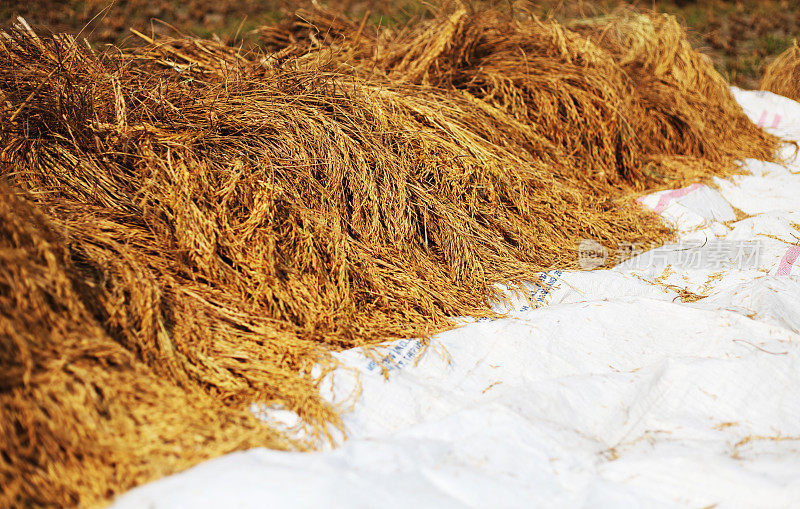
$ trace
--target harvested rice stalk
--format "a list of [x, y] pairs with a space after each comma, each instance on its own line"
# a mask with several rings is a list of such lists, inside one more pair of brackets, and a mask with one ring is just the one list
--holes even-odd
[[730, 92], [728, 83], [714, 68], [710, 58], [693, 49], [686, 38], [685, 32], [674, 17], [665, 14], [649, 15], [624, 14], [611, 17], [600, 25], [594, 25], [579, 32], [607, 50], [631, 82], [634, 91], [624, 107], [631, 114], [627, 117], [637, 134], [645, 163], [654, 162], [662, 167], [665, 174], [682, 173], [690, 179], [703, 178], [709, 169], [718, 174], [728, 174], [737, 172], [736, 159], [750, 158], [771, 160], [775, 157], [776, 139], [766, 134], [746, 116]]
[[571, 158], [570, 164], [562, 164], [569, 178], [582, 178], [594, 185], [608, 185], [639, 190], [665, 184], [677, 186], [715, 174], [731, 174], [739, 170], [734, 160], [745, 157], [773, 159], [777, 141], [749, 121], [729, 92], [726, 83], [706, 58], [691, 48], [680, 25], [672, 16], [621, 14], [566, 28], [553, 21], [542, 21], [535, 17], [517, 19], [495, 12], [471, 12], [462, 7], [453, 13], [397, 31], [376, 29], [370, 33], [352, 34], [354, 23], [340, 22], [337, 15], [323, 10], [299, 11], [297, 20], [261, 31], [266, 43], [277, 49], [286, 41], [295, 41], [281, 51], [311, 60], [325, 59], [358, 69], [363, 76], [372, 76], [377, 68], [393, 80], [402, 80], [464, 92], [498, 114], [510, 115], [534, 134], [557, 148], [560, 161]]
[[760, 88], [789, 98], [800, 102], [800, 48], [796, 39], [794, 45], [779, 55], [767, 68], [763, 77]]
[[61, 235], [55, 232], [44, 215], [5, 186], [0, 184], [0, 417], [0, 507], [16, 507], [36, 505], [90, 506], [132, 487], [230, 451], [259, 446], [283, 449], [303, 446], [264, 426], [248, 412], [219, 405], [218, 400], [200, 391], [184, 390], [158, 376], [121, 345], [115, 342], [85, 304], [86, 282], [78, 278]]

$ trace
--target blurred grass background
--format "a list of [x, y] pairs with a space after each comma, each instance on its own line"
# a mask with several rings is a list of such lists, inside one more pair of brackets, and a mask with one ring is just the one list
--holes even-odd
[[[703, 1], [681, 0], [601, 0], [592, 2], [583, 0], [546, 0], [527, 2], [472, 0], [475, 5], [490, 5], [502, 9], [527, 9], [541, 16], [552, 16], [563, 22], [583, 17], [599, 16], [625, 5], [674, 14], [689, 28], [692, 44], [711, 57], [717, 67], [732, 83], [745, 88], [756, 88], [765, 65], [791, 45], [794, 38], [800, 36], [800, 0], [713, 0]], [[0, 5], [0, 25], [9, 25], [16, 16], [23, 16], [33, 26], [74, 33], [80, 32], [95, 44], [124, 43], [132, 28], [147, 33], [163, 34], [179, 32], [207, 37], [215, 35], [228, 43], [257, 44], [256, 27], [279, 20], [310, 1], [268, 0], [117, 0], [113, 3], [109, 0], [1, 0]], [[415, 18], [428, 16], [436, 4], [418, 0], [379, 1], [375, 0], [331, 0], [322, 2], [360, 20], [367, 14], [370, 23], [385, 25], [404, 24]]]

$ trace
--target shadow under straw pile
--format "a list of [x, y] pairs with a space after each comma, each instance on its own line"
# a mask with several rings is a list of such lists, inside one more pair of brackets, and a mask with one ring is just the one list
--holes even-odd
[[[256, 446], [301, 449], [317, 446], [342, 421], [316, 390], [320, 375], [333, 368], [332, 351], [399, 338], [426, 336], [453, 326], [452, 316], [488, 315], [487, 298], [498, 297], [495, 283], [529, 278], [542, 269], [574, 266], [574, 248], [581, 239], [593, 238], [612, 248], [624, 241], [655, 242], [669, 238], [671, 230], [631, 201], [637, 192], [737, 171], [735, 158], [771, 159], [778, 142], [749, 123], [709, 64], [689, 48], [674, 20], [639, 16], [569, 30], [556, 24], [462, 11], [394, 33], [343, 21], [325, 28], [306, 22], [263, 30], [276, 52], [243, 54], [213, 42], [185, 38], [149, 41], [145, 47], [97, 51], [69, 36], [37, 36], [23, 24], [0, 37], [0, 157], [5, 184], [0, 193], [3, 312], [0, 316], [1, 407], [0, 504], [92, 504], [139, 484], [231, 450]], [[301, 443], [254, 421], [246, 409], [256, 402], [296, 411], [306, 426], [307, 438]]]

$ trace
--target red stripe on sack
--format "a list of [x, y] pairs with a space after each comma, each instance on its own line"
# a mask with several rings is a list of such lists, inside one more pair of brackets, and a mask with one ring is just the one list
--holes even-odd
[[680, 198], [704, 186], [701, 184], [697, 183], [685, 188], [671, 191], [666, 193], [660, 197], [658, 202], [654, 208], [654, 212], [661, 213], [673, 199]]
[[765, 110], [764, 110], [761, 115], [757, 123], [758, 127], [763, 127], [766, 121], [768, 114], [769, 113]]
[[777, 128], [779, 125], [782, 119], [781, 115], [777, 114], [776, 113], [772, 124], [770, 127], [773, 128]]
[[800, 246], [793, 246], [788, 249], [786, 253], [782, 259], [777, 270], [776, 275], [790, 275], [793, 265], [800, 256]]

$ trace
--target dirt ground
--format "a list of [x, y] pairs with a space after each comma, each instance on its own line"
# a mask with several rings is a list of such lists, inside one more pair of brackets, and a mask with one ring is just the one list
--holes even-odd
[[[765, 65], [790, 45], [795, 37], [800, 37], [800, 0], [716, 0], [702, 1], [680, 0], [661, 0], [625, 2], [618, 0], [603, 0], [592, 2], [580, 0], [549, 0], [525, 3], [506, 1], [480, 2], [502, 8], [528, 9], [542, 16], [550, 15], [564, 21], [583, 16], [597, 16], [619, 7], [633, 3], [636, 7], [675, 14], [690, 30], [693, 43], [701, 50], [711, 56], [717, 67], [734, 84], [747, 88], [756, 88]], [[226, 41], [247, 44], [257, 44], [254, 28], [281, 18], [303, 3], [286, 0], [118, 0], [112, 3], [108, 0], [6, 0], [0, 4], [0, 25], [8, 25], [17, 16], [23, 16], [32, 26], [45, 26], [54, 31], [81, 32], [93, 43], [123, 43], [130, 35], [129, 27], [145, 32], [168, 33], [176, 31], [207, 37], [215, 34]], [[430, 3], [419, 0], [380, 1], [330, 0], [323, 3], [336, 7], [351, 16], [361, 18], [366, 15], [371, 23], [379, 24], [402, 24], [415, 17], [424, 16], [430, 11]]]

